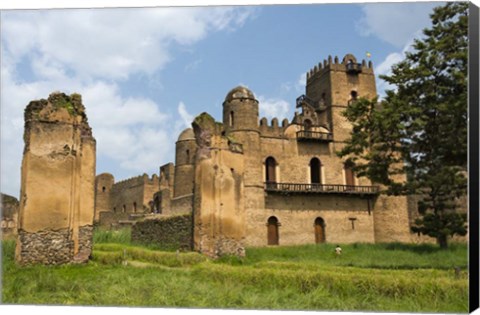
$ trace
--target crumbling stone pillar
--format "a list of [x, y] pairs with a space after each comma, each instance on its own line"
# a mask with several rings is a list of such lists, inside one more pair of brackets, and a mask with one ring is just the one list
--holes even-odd
[[245, 256], [244, 243], [245, 235], [244, 185], [243, 181], [244, 167], [244, 158], [241, 147], [222, 135], [223, 128], [222, 124], [216, 123], [212, 117], [204, 112], [193, 121], [193, 126], [198, 147], [195, 162], [194, 211], [194, 249], [210, 257], [216, 258], [225, 255], [232, 255]]
[[25, 110], [25, 127], [24, 138], [25, 144], [22, 167], [20, 205], [16, 251], [16, 261], [21, 264], [39, 263], [46, 264], [61, 264], [73, 262], [86, 262], [91, 254], [94, 210], [95, 164], [96, 143], [89, 126], [80, 94], [68, 96], [62, 93], [52, 93], [47, 100], [32, 101]]

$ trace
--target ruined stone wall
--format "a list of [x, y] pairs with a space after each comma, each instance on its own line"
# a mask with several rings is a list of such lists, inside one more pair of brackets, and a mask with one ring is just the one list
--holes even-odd
[[118, 212], [108, 211], [103, 211], [99, 213], [99, 225], [103, 227], [114, 228], [118, 226], [119, 222], [120, 221], [124, 221], [129, 219], [129, 213]]
[[7, 239], [15, 237], [17, 234], [17, 226], [19, 207], [19, 203], [18, 199], [12, 196], [4, 194], [1, 194], [0, 199], [1, 197], [1, 220], [0, 224], [2, 236], [2, 239]]
[[25, 130], [24, 137], [25, 145], [22, 168], [21, 194], [16, 255], [16, 261], [22, 264], [31, 263], [58, 264], [72, 262], [83, 262], [87, 261], [91, 251], [92, 228], [94, 215], [95, 142], [90, 129], [80, 95], [76, 94], [69, 96], [62, 93], [52, 93], [47, 100], [33, 101], [25, 109]]
[[191, 194], [189, 195], [185, 195], [180, 197], [174, 198], [171, 201], [171, 205], [170, 209], [168, 213], [177, 215], [182, 214], [192, 213], [193, 209], [193, 202], [194, 196], [195, 195]]
[[192, 213], [188, 214], [171, 216], [164, 216], [146, 219], [136, 222], [132, 227], [132, 242], [147, 245], [156, 245], [163, 249], [170, 250], [192, 250], [193, 238], [193, 230]]
[[157, 175], [153, 175], [150, 179], [145, 173], [144, 175], [132, 178], [115, 183], [112, 187], [110, 196], [111, 210], [117, 213], [146, 213], [150, 212], [150, 203], [153, 199], [154, 194], [159, 191], [159, 180]]
[[196, 118], [193, 125], [198, 147], [196, 159], [195, 173], [194, 216], [194, 249], [211, 257], [217, 257], [227, 254], [231, 254], [243, 256], [245, 253], [243, 243], [245, 235], [244, 197], [246, 193], [244, 189], [243, 175], [245, 171], [244, 166], [244, 158], [242, 154], [230, 151], [229, 140], [221, 136], [223, 125], [215, 123], [212, 117], [205, 113]]

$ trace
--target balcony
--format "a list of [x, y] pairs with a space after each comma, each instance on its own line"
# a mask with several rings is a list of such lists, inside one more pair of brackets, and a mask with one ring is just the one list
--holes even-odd
[[348, 63], [347, 65], [346, 63], [346, 67], [347, 73], [349, 73], [356, 74], [362, 72], [362, 64], [358, 63]]
[[333, 141], [333, 137], [332, 133], [318, 132], [305, 130], [301, 130], [296, 133], [298, 142], [299, 141], [312, 141], [325, 142], [329, 142]]
[[379, 186], [366, 186], [344, 185], [318, 184], [289, 183], [284, 183], [266, 182], [265, 185], [265, 190], [269, 193], [292, 194], [331, 194], [354, 195], [358, 195], [362, 196], [367, 195], [373, 196], [379, 193]]

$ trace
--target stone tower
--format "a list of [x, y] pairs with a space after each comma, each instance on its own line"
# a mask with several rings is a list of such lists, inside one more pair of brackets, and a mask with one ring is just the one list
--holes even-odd
[[336, 142], [341, 142], [348, 138], [351, 129], [351, 125], [342, 114], [342, 113], [350, 103], [361, 97], [372, 98], [376, 96], [376, 91], [375, 78], [372, 63], [366, 63], [364, 59], [361, 63], [357, 63], [357, 59], [351, 54], [347, 54], [340, 63], [338, 57], [333, 58], [329, 56], [323, 63], [320, 63], [307, 73], [306, 92], [307, 98], [311, 100], [318, 111], [322, 121], [324, 121], [333, 135]]
[[196, 150], [196, 145], [195, 136], [192, 128], [187, 128], [180, 134], [176, 143], [175, 169], [174, 188], [174, 198], [193, 194], [194, 165]]
[[[342, 114], [348, 106], [359, 98], [371, 99], [377, 96], [374, 72], [372, 63], [363, 60], [360, 64], [352, 54], [347, 54], [340, 63], [338, 57], [333, 58], [330, 56], [307, 73], [306, 98], [316, 110], [321, 120], [325, 122], [333, 137], [333, 151], [341, 151], [345, 141], [350, 137], [352, 126]], [[407, 242], [412, 238], [409, 231], [408, 206], [406, 196], [390, 196], [380, 195], [374, 200], [373, 209], [375, 242], [392, 242], [396, 241]], [[364, 184], [367, 179], [361, 179]]]
[[19, 219], [16, 252], [16, 261], [21, 264], [39, 263], [48, 264], [58, 264], [87, 261], [91, 253], [94, 212], [95, 160], [96, 143], [89, 126], [80, 94], [68, 96], [62, 93], [52, 93], [49, 98], [30, 102], [25, 111], [25, 128], [24, 137], [25, 145], [22, 166]]
[[243, 146], [244, 166], [244, 199], [246, 212], [246, 233], [256, 233], [255, 228], [248, 223], [254, 221], [253, 217], [258, 210], [264, 209], [265, 203], [263, 165], [261, 161], [265, 159], [261, 155], [259, 120], [259, 104], [252, 91], [245, 87], [239, 86], [230, 91], [226, 96], [223, 106], [223, 125], [224, 123], [227, 138], [234, 142], [239, 143]]
[[111, 211], [112, 209], [110, 197], [111, 190], [114, 183], [114, 178], [112, 174], [106, 173], [102, 173], [97, 176], [95, 180], [95, 213], [94, 220], [98, 223], [100, 212], [105, 211]]

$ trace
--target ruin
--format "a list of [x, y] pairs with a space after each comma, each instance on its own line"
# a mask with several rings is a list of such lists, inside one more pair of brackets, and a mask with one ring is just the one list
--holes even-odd
[[61, 264], [73, 262], [86, 262], [91, 254], [94, 211], [94, 193], [96, 150], [96, 143], [91, 131], [80, 95], [74, 94], [68, 96], [59, 92], [51, 94], [48, 98], [30, 102], [25, 111], [24, 149], [21, 175], [20, 206], [18, 220], [18, 233], [15, 257], [17, 262], [21, 264], [40, 263], [45, 264]]
[[1, 221], [0, 225], [1, 229], [1, 239], [8, 239], [16, 237], [17, 233], [17, 227], [18, 215], [19, 203], [18, 199], [12, 196], [5, 194], [0, 194], [1, 204]]

